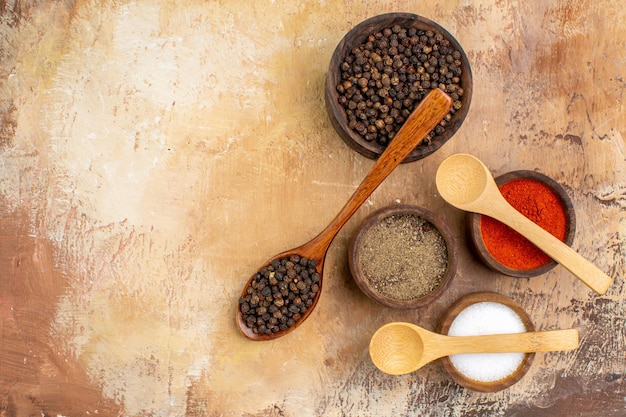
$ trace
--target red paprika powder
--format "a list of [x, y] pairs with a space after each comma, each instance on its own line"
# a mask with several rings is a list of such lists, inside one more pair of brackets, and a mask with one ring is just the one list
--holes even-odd
[[[567, 230], [567, 222], [565, 210], [558, 196], [546, 185], [535, 180], [523, 178], [512, 180], [500, 186], [500, 190], [505, 199], [516, 209], [528, 218], [559, 239], [564, 242]], [[480, 229], [485, 246], [491, 255], [501, 263], [512, 269], [526, 270], [540, 267], [545, 264], [551, 259], [532, 243], [511, 228], [496, 220], [483, 215], [480, 221]]]

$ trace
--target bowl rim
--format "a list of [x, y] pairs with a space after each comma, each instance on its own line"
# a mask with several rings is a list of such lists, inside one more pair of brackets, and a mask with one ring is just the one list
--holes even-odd
[[[419, 206], [407, 204], [398, 204], [381, 208], [370, 215], [365, 219], [354, 234], [350, 242], [348, 250], [348, 260], [351, 276], [363, 293], [373, 300], [388, 307], [399, 309], [412, 309], [426, 306], [441, 296], [449, 286], [456, 274], [458, 259], [456, 241], [450, 229], [443, 219], [432, 211]], [[399, 214], [407, 214], [420, 217], [428, 221], [436, 228], [443, 238], [447, 248], [447, 266], [440, 283], [435, 289], [423, 297], [406, 301], [385, 296], [374, 289], [363, 275], [360, 266], [360, 258], [359, 247], [366, 232], [385, 218]]]
[[[476, 213], [468, 212], [466, 216], [466, 228], [471, 249], [484, 265], [494, 271], [499, 272], [505, 275], [517, 278], [530, 278], [542, 275], [553, 269], [558, 263], [552, 259], [542, 266], [535, 268], [523, 270], [511, 268], [501, 263], [489, 253], [482, 238], [480, 224], [480, 220], [483, 215]], [[565, 211], [567, 228], [564, 242], [569, 246], [573, 245], [576, 229], [576, 214], [572, 201], [563, 186], [550, 177], [538, 171], [524, 170], [515, 170], [503, 174], [495, 178], [496, 184], [500, 186], [513, 180], [525, 178], [541, 182], [550, 188], [559, 199]]]
[[398, 23], [403, 23], [405, 27], [414, 27], [433, 30], [440, 33], [460, 52], [463, 71], [461, 75], [462, 86], [464, 91], [461, 101], [464, 105], [453, 116], [446, 130], [429, 145], [418, 145], [401, 163], [408, 163], [421, 159], [435, 152], [454, 136], [463, 123], [469, 111], [473, 94], [473, 78], [470, 63], [464, 50], [456, 38], [441, 25], [423, 16], [406, 12], [391, 12], [373, 16], [357, 24], [345, 34], [337, 45], [331, 57], [325, 81], [325, 105], [332, 125], [344, 142], [360, 154], [371, 159], [377, 159], [386, 148], [374, 142], [368, 142], [360, 135], [348, 128], [345, 110], [337, 103], [338, 95], [336, 87], [339, 76], [339, 64], [345, 55], [346, 51], [356, 44], [349, 41], [362, 31], [372, 33], [377, 30]]
[[[446, 336], [450, 327], [455, 318], [466, 308], [474, 304], [481, 302], [495, 302], [505, 305], [513, 310], [521, 319], [525, 327], [527, 332], [535, 331], [535, 327], [529, 315], [521, 305], [508, 296], [496, 292], [486, 291], [479, 291], [464, 295], [458, 299], [444, 312], [437, 328], [437, 332]], [[496, 392], [507, 388], [515, 384], [525, 376], [534, 361], [535, 352], [526, 353], [518, 368], [511, 374], [499, 380], [487, 382], [475, 380], [466, 376], [455, 367], [448, 356], [442, 358], [442, 363], [445, 369], [452, 379], [458, 384], [469, 389], [480, 392]]]

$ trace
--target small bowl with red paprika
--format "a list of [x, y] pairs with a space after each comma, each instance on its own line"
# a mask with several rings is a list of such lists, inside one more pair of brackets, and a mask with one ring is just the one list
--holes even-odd
[[[508, 172], [494, 179], [505, 199], [518, 211], [571, 247], [574, 239], [576, 226], [575, 210], [572, 203], [564, 188], [550, 177], [538, 172], [526, 170]], [[470, 245], [481, 262], [491, 269], [508, 276], [523, 278], [535, 277], [547, 273], [558, 264], [550, 258], [532, 243], [509, 227], [498, 221], [487, 216], [475, 213], [467, 213], [467, 229]]]

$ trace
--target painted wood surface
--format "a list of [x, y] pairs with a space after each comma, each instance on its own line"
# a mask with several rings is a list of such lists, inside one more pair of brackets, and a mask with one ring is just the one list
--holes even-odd
[[[413, 1], [204, 1], [196, 0], [76, 1], [3, 0], [0, 11], [0, 415], [125, 416], [573, 416], [623, 416], [626, 412], [626, 290], [624, 283], [626, 244], [626, 144], [623, 136], [626, 50], [626, 10], [607, 0]], [[336, 44], [351, 27], [368, 17], [388, 11], [414, 12], [436, 21], [456, 36], [468, 55], [474, 75], [473, 99], [467, 119], [456, 135], [435, 154], [396, 169], [338, 234], [326, 259], [324, 291], [313, 315], [294, 332], [273, 342], [251, 342], [239, 334], [234, 321], [238, 295], [252, 272], [271, 255], [309, 240], [334, 217], [374, 163], [342, 143], [327, 117], [323, 99], [326, 68]], [[437, 196], [434, 180], [437, 165], [455, 152], [475, 153], [496, 175], [519, 169], [539, 170], [566, 187], [577, 213], [577, 233], [572, 247], [616, 279], [605, 295], [596, 295], [561, 267], [531, 279], [513, 279], [488, 270], [467, 249], [463, 214]], [[538, 353], [525, 377], [507, 390], [489, 394], [470, 391], [452, 382], [439, 361], [404, 377], [384, 375], [372, 365], [366, 348], [373, 332], [388, 321], [408, 321], [432, 330], [455, 299], [475, 291], [495, 291], [511, 297], [526, 309], [537, 330], [579, 328], [581, 346], [573, 352]], [[350, 279], [346, 246], [361, 221], [374, 210], [396, 203], [418, 204], [446, 218], [459, 243], [459, 271], [444, 297], [427, 307], [408, 311], [391, 310], [368, 299]]]

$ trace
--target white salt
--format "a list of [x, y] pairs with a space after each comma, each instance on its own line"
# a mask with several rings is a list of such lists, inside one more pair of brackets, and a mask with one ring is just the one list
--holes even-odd
[[[508, 306], [494, 302], [480, 302], [471, 305], [461, 311], [452, 323], [448, 332], [448, 336], [462, 336], [496, 334], [523, 333], [526, 329], [518, 314]], [[515, 372], [523, 361], [524, 353], [513, 352], [511, 353], [487, 353], [450, 355], [450, 359], [455, 368], [465, 376], [471, 379], [483, 382], [493, 382], [504, 378]]]

